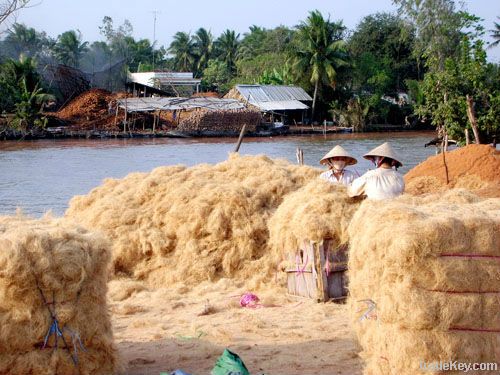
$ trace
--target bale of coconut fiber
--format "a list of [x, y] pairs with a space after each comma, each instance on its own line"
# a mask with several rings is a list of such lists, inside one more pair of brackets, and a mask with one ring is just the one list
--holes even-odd
[[38, 220], [18, 216], [0, 218], [0, 374], [112, 374], [116, 372], [118, 362], [106, 300], [108, 269], [110, 257], [109, 245], [103, 237], [70, 225], [59, 219], [45, 218]]
[[[372, 327], [368, 331], [362, 342], [363, 348], [369, 348], [363, 355], [366, 361], [365, 374], [376, 375], [396, 374], [401, 375], [429, 374], [464, 374], [464, 372], [453, 368], [448, 371], [430, 371], [429, 365], [443, 363], [462, 363], [467, 364], [482, 363], [487, 364], [498, 363], [498, 333], [492, 332], [443, 331], [437, 330], [408, 330], [371, 320]], [[478, 374], [498, 374], [498, 371], [470, 371], [469, 373]], [[489, 369], [494, 370], [494, 366]]]
[[345, 186], [335, 185], [320, 179], [315, 179], [303, 187], [287, 196], [271, 218], [269, 223], [270, 243], [282, 256], [287, 256], [289, 252], [293, 252], [301, 246], [305, 240], [319, 242], [326, 238], [333, 239], [337, 245], [344, 244], [348, 242], [347, 229], [351, 219], [360, 204], [360, 199], [348, 197]]
[[350, 290], [350, 308], [353, 325], [363, 350], [362, 354], [367, 364], [365, 374], [412, 374], [429, 373], [419, 367], [419, 361], [496, 362], [500, 361], [500, 319], [498, 295], [500, 291], [500, 199], [481, 200], [471, 194], [453, 190], [439, 195], [432, 195], [422, 198], [402, 197], [394, 200], [381, 202], [365, 201], [354, 215], [349, 228], [350, 248], [349, 268]]

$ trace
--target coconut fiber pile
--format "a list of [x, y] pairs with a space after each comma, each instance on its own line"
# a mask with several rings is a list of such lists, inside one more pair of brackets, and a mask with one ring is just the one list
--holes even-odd
[[246, 125], [246, 132], [254, 132], [261, 121], [261, 113], [257, 110], [244, 109], [242, 110], [233, 110], [221, 111], [217, 110], [213, 111], [205, 110], [198, 110], [192, 111], [188, 117], [182, 118], [177, 128], [177, 130], [190, 133], [205, 132], [210, 132], [233, 133], [238, 134], [243, 126]]
[[214, 165], [198, 165], [190, 168], [179, 166], [158, 168], [149, 173], [133, 173], [120, 180], [109, 179], [85, 196], [78, 196], [72, 199], [66, 215], [87, 227], [101, 230], [111, 238], [113, 245], [113, 268], [116, 275], [130, 276], [139, 280], [148, 280], [151, 284], [166, 286], [176, 282], [182, 282], [191, 285], [204, 281], [227, 277], [247, 282], [257, 276], [268, 277], [267, 270], [275, 268], [275, 264], [266, 263], [265, 258], [268, 254], [268, 220], [286, 195], [300, 188], [312, 179], [316, 181], [319, 171], [309, 167], [293, 165], [285, 161], [273, 160], [263, 156], [244, 156], [232, 155], [227, 161]]
[[320, 242], [327, 238], [335, 241], [336, 246], [347, 243], [348, 239], [347, 230], [350, 220], [359, 206], [359, 199], [349, 198], [344, 186], [332, 184], [323, 180], [316, 179], [299, 190], [286, 196], [283, 202], [276, 211], [269, 223], [270, 233], [270, 245], [274, 248], [274, 252], [284, 257], [294, 252], [306, 241]]
[[[500, 266], [500, 199], [482, 201], [476, 196], [461, 190], [452, 190], [441, 195], [431, 195], [424, 198], [401, 197], [395, 200], [382, 202], [366, 201], [355, 214], [349, 227], [350, 243], [349, 273], [350, 281], [350, 301], [353, 324], [362, 347], [362, 356], [366, 362], [365, 374], [410, 375], [430, 373], [420, 365], [441, 362], [487, 363], [500, 361], [499, 331], [500, 327]], [[464, 373], [454, 369], [445, 374]]]
[[[405, 176], [406, 192], [412, 194], [417, 195], [442, 191], [452, 188], [463, 188], [476, 191], [480, 195], [484, 197], [500, 197], [500, 152], [489, 145], [470, 145], [447, 153], [446, 152], [444, 161], [442, 154], [431, 157], [408, 172]], [[449, 185], [446, 184], [446, 174], [448, 173]]]
[[0, 374], [65, 374], [113, 374], [117, 367], [117, 356], [113, 341], [111, 326], [106, 303], [107, 275], [110, 253], [107, 242], [101, 237], [81, 229], [68, 228], [59, 220], [44, 219], [34, 220], [19, 217], [0, 217]]

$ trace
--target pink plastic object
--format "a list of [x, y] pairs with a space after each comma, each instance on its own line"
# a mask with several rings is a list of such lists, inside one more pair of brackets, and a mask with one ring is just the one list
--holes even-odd
[[259, 300], [260, 302], [260, 300], [257, 295], [253, 294], [254, 293], [247, 292], [242, 295], [240, 299], [240, 306], [245, 308], [255, 308], [260, 307]]

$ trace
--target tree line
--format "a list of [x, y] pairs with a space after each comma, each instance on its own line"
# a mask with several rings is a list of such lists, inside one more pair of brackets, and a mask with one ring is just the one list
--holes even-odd
[[[202, 80], [202, 89], [223, 94], [236, 84], [294, 84], [303, 87], [313, 98], [311, 120], [333, 119], [341, 124], [364, 130], [371, 124], [384, 123], [413, 125], [417, 123], [431, 124], [450, 137], [464, 142], [468, 128], [478, 141], [491, 138], [498, 131], [500, 92], [500, 70], [498, 65], [487, 61], [487, 48], [497, 48], [500, 43], [500, 24], [494, 23], [492, 30], [484, 30], [479, 18], [470, 14], [450, 0], [393, 0], [398, 12], [372, 14], [362, 19], [354, 30], [348, 30], [343, 23], [317, 11], [311, 11], [304, 20], [294, 27], [280, 26], [268, 29], [253, 25], [242, 35], [232, 30], [226, 30], [216, 37], [204, 26], [193, 32], [178, 31], [168, 47], [158, 46], [147, 39], [134, 39], [132, 23], [126, 21], [117, 27], [111, 17], [105, 17], [99, 29], [103, 40], [88, 43], [77, 30], [66, 31], [54, 39], [39, 31], [22, 24], [14, 24], [0, 43], [0, 108], [12, 111], [22, 94], [22, 84], [17, 84], [17, 96], [12, 94], [12, 78], [7, 79], [13, 63], [33, 65], [56, 62], [92, 73], [105, 70], [121, 61], [129, 72], [160, 70], [191, 72]], [[495, 41], [488, 47], [484, 45], [483, 37], [488, 31]], [[43, 90], [42, 82], [28, 89]]]

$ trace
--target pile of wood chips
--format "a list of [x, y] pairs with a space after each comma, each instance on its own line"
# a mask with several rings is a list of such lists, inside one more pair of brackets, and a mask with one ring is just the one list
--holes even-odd
[[239, 110], [223, 110], [210, 111], [202, 109], [203, 110], [198, 110], [192, 111], [190, 115], [180, 121], [177, 130], [191, 133], [206, 132], [239, 133], [244, 124], [246, 126], [246, 132], [254, 132], [261, 121], [261, 113], [256, 110], [247, 109]]

